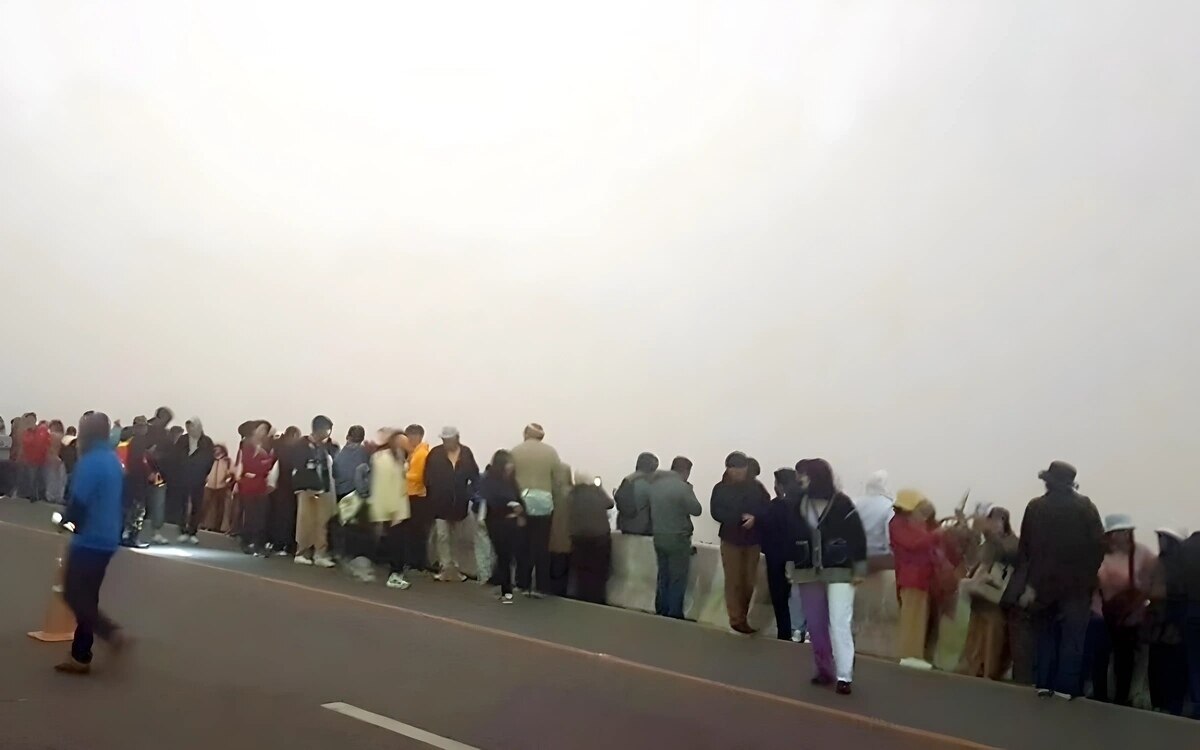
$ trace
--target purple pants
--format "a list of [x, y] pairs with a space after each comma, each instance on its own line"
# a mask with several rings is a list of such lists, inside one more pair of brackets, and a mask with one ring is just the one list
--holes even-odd
[[815, 670], [819, 677], [849, 682], [853, 679], [854, 645], [851, 625], [853, 616], [854, 588], [850, 583], [826, 583], [814, 582], [801, 584], [797, 586], [812, 646]]

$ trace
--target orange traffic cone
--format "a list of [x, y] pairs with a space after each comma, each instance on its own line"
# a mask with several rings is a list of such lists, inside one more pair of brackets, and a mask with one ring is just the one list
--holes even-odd
[[30, 637], [43, 642], [61, 642], [73, 640], [76, 622], [72, 612], [66, 604], [62, 596], [64, 576], [64, 558], [61, 554], [57, 560], [54, 583], [51, 588], [51, 594], [46, 611], [42, 630], [27, 633]]

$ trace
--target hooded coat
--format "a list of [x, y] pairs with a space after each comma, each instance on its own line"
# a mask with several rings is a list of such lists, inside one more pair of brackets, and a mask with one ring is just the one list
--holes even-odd
[[854, 501], [865, 532], [868, 557], [891, 555], [890, 538], [888, 528], [894, 514], [893, 499], [886, 486], [888, 475], [886, 471], [881, 470], [875, 472], [868, 478], [863, 496]]

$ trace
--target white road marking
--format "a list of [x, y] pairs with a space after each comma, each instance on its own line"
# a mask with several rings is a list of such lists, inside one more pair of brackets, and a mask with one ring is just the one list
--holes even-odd
[[441, 750], [479, 750], [479, 749], [426, 731], [384, 716], [370, 712], [352, 705], [340, 702], [334, 702], [321, 705], [321, 707], [419, 741]]

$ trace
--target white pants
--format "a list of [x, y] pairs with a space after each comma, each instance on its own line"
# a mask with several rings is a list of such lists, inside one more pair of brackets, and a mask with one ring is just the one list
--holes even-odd
[[832, 583], [827, 585], [827, 592], [830, 626], [830, 634], [838, 680], [852, 681], [855, 656], [855, 646], [852, 627], [855, 598], [855, 587], [849, 583]]
[[464, 536], [468, 532], [466, 520], [452, 521], [438, 518], [435, 522], [435, 539], [438, 560], [440, 564], [440, 576], [457, 581], [463, 566], [456, 553], [455, 541]]
[[834, 677], [839, 681], [852, 682], [855, 652], [852, 625], [855, 594], [854, 585], [847, 583], [824, 583], [815, 581], [796, 586], [804, 609], [817, 675], [825, 678]]

